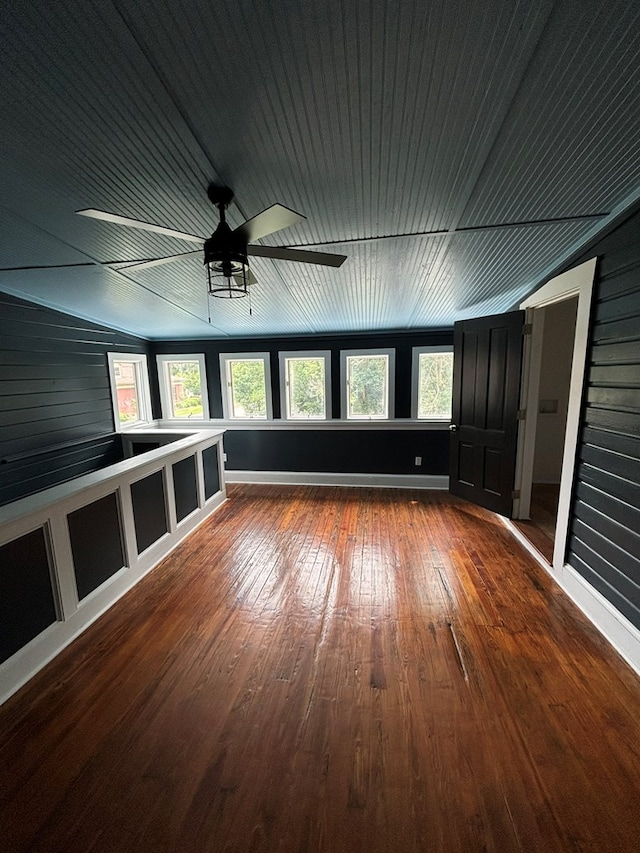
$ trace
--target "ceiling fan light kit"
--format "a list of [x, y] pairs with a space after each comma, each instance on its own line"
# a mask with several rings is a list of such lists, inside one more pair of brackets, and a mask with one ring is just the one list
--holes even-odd
[[248, 295], [249, 291], [248, 288], [249, 284], [247, 275], [248, 267], [242, 267], [241, 271], [231, 275], [224, 272], [217, 272], [213, 270], [211, 264], [206, 265], [207, 270], [208, 290], [209, 295], [220, 298], [241, 298]]

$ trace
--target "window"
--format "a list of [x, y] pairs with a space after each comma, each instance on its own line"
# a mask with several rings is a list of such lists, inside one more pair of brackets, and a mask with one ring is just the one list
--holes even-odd
[[226, 419], [272, 419], [271, 387], [269, 363], [269, 353], [232, 353], [230, 354], [220, 354], [221, 378], [223, 389], [223, 411]]
[[383, 350], [341, 351], [342, 414], [348, 419], [389, 419], [394, 392], [395, 353], [393, 349]]
[[453, 365], [453, 354], [452, 347], [413, 347], [412, 385], [412, 417], [419, 419], [430, 419], [451, 420]]
[[279, 353], [282, 406], [283, 417], [290, 420], [325, 419], [330, 416], [330, 351], [320, 352], [283, 352]]
[[111, 383], [112, 397], [116, 430], [120, 431], [135, 426], [149, 422], [151, 418], [151, 411], [147, 362], [146, 355], [113, 353], [108, 353], [108, 360]]
[[163, 417], [168, 418], [188, 418], [209, 419], [209, 410], [206, 389], [205, 358], [202, 354], [179, 355], [157, 355], [157, 362]]

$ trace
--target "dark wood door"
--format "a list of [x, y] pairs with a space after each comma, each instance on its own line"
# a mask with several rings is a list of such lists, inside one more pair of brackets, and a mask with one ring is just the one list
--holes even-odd
[[503, 515], [511, 517], [515, 471], [520, 390], [524, 311], [519, 311], [458, 322], [454, 326], [454, 369], [450, 459], [450, 492]]

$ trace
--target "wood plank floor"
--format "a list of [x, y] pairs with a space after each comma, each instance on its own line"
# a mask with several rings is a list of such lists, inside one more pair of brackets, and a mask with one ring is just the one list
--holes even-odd
[[514, 520], [514, 523], [551, 566], [553, 562], [553, 558], [559, 494], [559, 485], [553, 484], [534, 484], [532, 488], [530, 511], [530, 520]]
[[437, 492], [234, 485], [225, 506], [115, 607], [0, 709], [0, 848], [4, 851], [143, 853], [147, 851], [422, 852], [528, 851], [640, 851], [640, 683], [493, 515]]

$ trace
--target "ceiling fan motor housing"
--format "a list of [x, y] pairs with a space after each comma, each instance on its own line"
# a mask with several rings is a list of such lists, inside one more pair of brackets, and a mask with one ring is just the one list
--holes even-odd
[[221, 221], [212, 236], [204, 242], [204, 262], [210, 269], [227, 277], [242, 272], [244, 268], [248, 267], [247, 244], [241, 236], [233, 232], [225, 221]]

